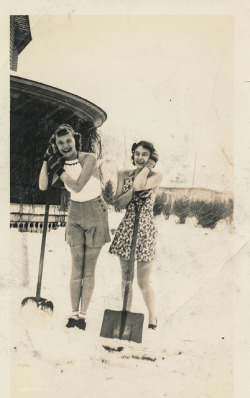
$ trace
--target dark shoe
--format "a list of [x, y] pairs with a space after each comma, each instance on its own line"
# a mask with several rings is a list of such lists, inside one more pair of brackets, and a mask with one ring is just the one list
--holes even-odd
[[77, 326], [78, 319], [72, 318], [68, 318], [68, 321], [66, 325], [67, 328], [72, 328], [76, 326]]
[[148, 324], [148, 329], [151, 329], [156, 330], [157, 328], [157, 318], [156, 320], [156, 324]]
[[76, 324], [76, 326], [80, 329], [85, 330], [86, 328], [86, 322], [84, 318], [79, 318]]

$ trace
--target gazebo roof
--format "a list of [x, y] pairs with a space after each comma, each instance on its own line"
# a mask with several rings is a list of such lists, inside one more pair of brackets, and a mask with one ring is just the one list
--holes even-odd
[[[39, 175], [43, 159], [43, 155], [47, 148], [48, 142], [56, 127], [63, 123], [69, 124], [81, 135], [82, 141], [82, 150], [86, 152], [94, 152], [99, 156], [101, 152], [101, 138], [97, 130], [107, 119], [107, 114], [101, 108], [89, 101], [81, 97], [45, 84], [16, 76], [10, 76], [10, 173], [11, 203], [15, 203], [40, 204], [44, 203], [44, 193], [39, 190], [38, 185]], [[58, 187], [58, 196], [53, 192], [53, 204], [60, 204], [60, 187]]]
[[10, 97], [17, 99], [22, 95], [30, 98], [31, 99], [33, 98], [52, 106], [54, 108], [56, 103], [57, 109], [68, 110], [72, 111], [78, 117], [86, 121], [91, 121], [94, 127], [99, 127], [107, 120], [107, 114], [101, 108], [89, 101], [81, 97], [51, 86], [38, 82], [16, 76], [10, 76]]

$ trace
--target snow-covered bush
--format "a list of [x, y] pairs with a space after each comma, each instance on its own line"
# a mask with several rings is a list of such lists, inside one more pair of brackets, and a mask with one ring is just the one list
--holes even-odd
[[168, 219], [170, 214], [171, 214], [171, 207], [172, 207], [171, 203], [168, 198], [165, 192], [163, 192], [161, 193], [156, 195], [155, 203], [153, 209], [154, 216], [156, 216], [162, 214], [163, 214], [166, 219]]
[[114, 189], [113, 184], [111, 180], [108, 180], [105, 185], [104, 189], [102, 191], [103, 197], [105, 201], [107, 204], [111, 204], [113, 200], [114, 196]]
[[171, 214], [176, 216], [179, 224], [185, 224], [187, 216], [191, 218], [195, 217], [197, 221], [197, 225], [205, 228], [209, 228], [214, 229], [218, 221], [223, 220], [227, 220], [231, 222], [233, 218], [233, 207], [234, 207], [232, 198], [226, 201], [220, 200], [211, 201], [197, 200], [191, 200], [187, 197], [179, 198], [175, 200], [171, 204], [171, 201], [165, 192], [160, 192], [162, 193], [157, 194], [153, 210], [156, 217], [162, 213], [167, 220]]
[[175, 200], [173, 206], [173, 214], [174, 214], [179, 217], [179, 222], [180, 224], [184, 224], [188, 216], [191, 216], [190, 211], [190, 202], [188, 198], [184, 198]]
[[191, 203], [191, 212], [197, 219], [197, 224], [204, 228], [209, 228], [214, 229], [216, 225], [219, 220], [228, 219], [232, 222], [233, 214], [233, 201], [232, 199], [224, 201], [217, 200], [213, 202], [196, 201]]

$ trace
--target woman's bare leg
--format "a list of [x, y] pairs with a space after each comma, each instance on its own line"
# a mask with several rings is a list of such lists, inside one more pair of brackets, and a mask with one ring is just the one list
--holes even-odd
[[95, 272], [97, 260], [100, 253], [102, 247], [90, 247], [86, 246], [85, 249], [84, 264], [83, 275], [81, 295], [81, 303], [80, 314], [82, 317], [86, 317], [87, 310], [91, 299], [93, 294], [95, 283]]
[[155, 300], [155, 295], [150, 283], [150, 278], [152, 270], [153, 265], [153, 261], [138, 261], [137, 264], [137, 280], [143, 296], [144, 301], [148, 310], [149, 316], [149, 324], [157, 325], [156, 324]]
[[82, 287], [83, 268], [85, 251], [84, 249], [84, 245], [77, 245], [75, 246], [70, 246], [72, 261], [72, 269], [70, 281], [70, 292], [72, 308], [72, 314], [76, 316], [78, 314]]

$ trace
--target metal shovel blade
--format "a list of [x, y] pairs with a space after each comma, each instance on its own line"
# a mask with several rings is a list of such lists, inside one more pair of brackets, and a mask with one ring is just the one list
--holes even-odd
[[101, 337], [110, 338], [115, 338], [123, 340], [133, 341], [137, 343], [141, 343], [142, 339], [142, 334], [144, 318], [144, 314], [140, 313], [134, 313], [127, 311], [117, 311], [106, 309], [104, 315], [100, 335]]
[[39, 309], [43, 310], [44, 311], [48, 310], [52, 312], [53, 312], [54, 305], [53, 304], [51, 301], [41, 297], [38, 299], [35, 297], [27, 297], [23, 299], [21, 303], [21, 307], [22, 307], [30, 303], [35, 303]]

